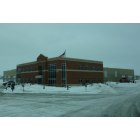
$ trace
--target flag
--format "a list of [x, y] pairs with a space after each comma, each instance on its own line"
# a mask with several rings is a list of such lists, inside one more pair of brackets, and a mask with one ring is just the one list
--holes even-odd
[[64, 58], [66, 54], [66, 50], [64, 53], [59, 56], [59, 58]]

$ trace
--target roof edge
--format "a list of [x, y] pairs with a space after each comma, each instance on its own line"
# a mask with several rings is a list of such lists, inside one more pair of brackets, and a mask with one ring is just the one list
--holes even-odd
[[86, 61], [90, 62], [94, 62], [103, 64], [103, 61], [93, 60], [83, 59], [75, 58], [65, 57], [67, 58], [54, 57], [53, 58], [49, 58], [48, 61], [59, 60], [64, 60], [75, 61], [88, 62]]

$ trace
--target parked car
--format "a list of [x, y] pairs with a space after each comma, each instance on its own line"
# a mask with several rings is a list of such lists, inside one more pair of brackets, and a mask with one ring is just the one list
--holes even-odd
[[120, 82], [123, 83], [129, 83], [131, 81], [126, 77], [124, 77], [120, 79]]
[[5, 82], [4, 81], [3, 86], [7, 87], [11, 87], [11, 85], [15, 85], [15, 82], [13, 81], [7, 81], [9, 82]]

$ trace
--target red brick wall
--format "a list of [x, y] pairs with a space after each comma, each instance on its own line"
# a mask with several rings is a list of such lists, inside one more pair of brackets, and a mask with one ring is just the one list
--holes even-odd
[[[90, 62], [84, 62], [70, 61], [66, 61], [67, 67], [67, 78], [68, 84], [78, 84], [81, 82], [78, 80], [83, 79], [83, 82], [87, 80], [90, 82], [94, 81], [95, 82], [103, 82], [104, 77], [103, 72], [103, 65], [102, 63]], [[65, 63], [65, 60], [61, 60], [47, 61], [47, 58], [43, 58], [45, 57], [41, 55], [41, 56], [38, 57], [36, 62], [28, 64], [22, 65], [17, 66], [17, 69], [20, 68], [28, 69], [29, 67], [33, 67], [34, 70], [32, 71], [26, 71], [22, 73], [17, 73], [17, 78], [26, 79], [32, 79], [33, 84], [34, 83], [37, 83], [37, 79], [34, 77], [38, 75], [38, 66], [45, 66], [45, 73], [43, 71], [43, 75], [45, 74], [45, 84], [48, 84], [48, 65], [51, 64], [56, 64], [57, 68], [56, 77], [56, 84], [57, 86], [61, 86], [62, 85], [61, 74], [62, 73], [61, 68], [62, 63]], [[91, 69], [92, 67], [93, 65], [96, 68], [100, 66], [100, 70], [96, 71]], [[84, 68], [86, 66], [88, 66], [88, 70], [85, 70]], [[83, 68], [84, 69], [80, 69], [80, 65], [83, 66]], [[43, 78], [43, 82], [44, 84], [44, 80]]]

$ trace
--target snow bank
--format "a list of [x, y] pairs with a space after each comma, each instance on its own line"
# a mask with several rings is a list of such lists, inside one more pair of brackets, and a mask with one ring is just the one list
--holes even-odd
[[121, 83], [111, 82], [107, 82], [107, 86], [108, 85], [114, 88], [135, 88], [140, 86], [140, 82], [132, 83]]
[[10, 88], [9, 87], [6, 91], [6, 89], [2, 89], [1, 87], [0, 91], [4, 93], [39, 93], [54, 94], [61, 94], [65, 93], [78, 94], [96, 94], [100, 93], [104, 94], [109, 93], [113, 94], [118, 92], [117, 91], [116, 88], [135, 88], [140, 87], [140, 81], [135, 82], [137, 83], [122, 83], [108, 82], [105, 84], [98, 84], [88, 85], [87, 87], [81, 86], [73, 86], [69, 88], [69, 90], [65, 89], [67, 88], [61, 87], [57, 87], [45, 86], [45, 88], [44, 90], [42, 85], [38, 85], [36, 84], [34, 85], [26, 84], [24, 88], [24, 90], [23, 92], [23, 87], [21, 85], [17, 85], [15, 86], [15, 90], [12, 92]]
[[[88, 85], [87, 87], [81, 86], [74, 86], [69, 88], [69, 90], [65, 89], [67, 88], [61, 87], [57, 87], [45, 86], [45, 88], [44, 90], [42, 85], [36, 85], [38, 84], [34, 85], [26, 84], [23, 91], [23, 87], [21, 85], [17, 85], [15, 86], [15, 90], [12, 92], [10, 88], [9, 87], [6, 91], [6, 89], [3, 89], [3, 93], [40, 93], [57, 94], [69, 93], [74, 94], [96, 94], [104, 92], [105, 93], [107, 92], [108, 93], [116, 93], [114, 89], [113, 88], [109, 86], [104, 84], [100, 84]], [[103, 91], [107, 91], [105, 92]]]

